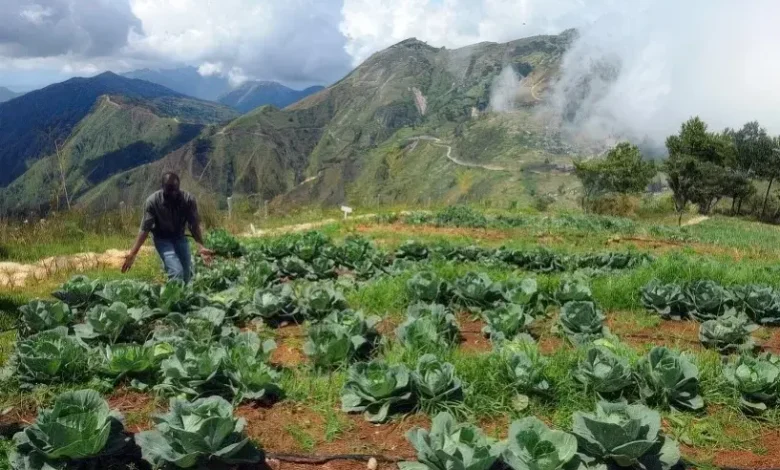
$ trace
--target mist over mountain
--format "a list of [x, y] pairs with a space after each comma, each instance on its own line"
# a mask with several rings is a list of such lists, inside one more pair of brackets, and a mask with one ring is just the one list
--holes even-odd
[[11, 100], [12, 99], [22, 95], [24, 93], [17, 93], [4, 87], [0, 87], [0, 103]]
[[201, 75], [196, 67], [180, 67], [182, 68], [158, 69], [142, 69], [120, 74], [125, 77], [144, 80], [164, 86], [179, 93], [204, 100], [215, 101], [222, 95], [226, 93], [232, 88], [228, 79], [218, 75]]

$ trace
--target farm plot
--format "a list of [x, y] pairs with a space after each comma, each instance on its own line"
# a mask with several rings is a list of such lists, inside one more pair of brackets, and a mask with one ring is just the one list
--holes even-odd
[[753, 275], [724, 261], [677, 254], [655, 255], [633, 251], [566, 254], [541, 248], [409, 241], [390, 247], [350, 233], [337, 242], [317, 231], [241, 244], [226, 232], [210, 233], [208, 244], [223, 257], [209, 267], [199, 266], [194, 283], [158, 285], [134, 280], [107, 281], [76, 276], [47, 298], [20, 307], [14, 351], [5, 362], [0, 391], [0, 446], [8, 453], [12, 468], [139, 468], [252, 467], [266, 461], [272, 466], [333, 465], [330, 458], [345, 459], [338, 468], [361, 468], [372, 455], [382, 465], [411, 470], [505, 466], [515, 469], [628, 467], [666, 469], [687, 464], [756, 468], [779, 466], [780, 334], [780, 279], [769, 268]]

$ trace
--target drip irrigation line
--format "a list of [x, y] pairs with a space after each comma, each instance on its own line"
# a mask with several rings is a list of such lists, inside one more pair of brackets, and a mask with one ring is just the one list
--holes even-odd
[[266, 460], [277, 460], [281, 462], [315, 465], [321, 465], [336, 460], [349, 460], [367, 462], [374, 458], [377, 462], [388, 463], [396, 463], [408, 460], [404, 458], [381, 455], [361, 454], [345, 454], [323, 455], [309, 455], [278, 453], [266, 453]]

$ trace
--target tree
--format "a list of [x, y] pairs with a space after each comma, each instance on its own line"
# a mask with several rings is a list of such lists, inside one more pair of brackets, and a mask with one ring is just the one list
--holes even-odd
[[627, 142], [622, 142], [608, 152], [607, 156], [603, 159], [599, 160], [575, 162], [575, 173], [582, 183], [583, 189], [583, 208], [587, 208], [589, 202], [596, 198], [610, 193], [625, 194], [634, 194], [643, 192], [655, 176], [657, 172], [654, 162], [643, 159], [638, 147]]
[[706, 124], [697, 116], [682, 124], [679, 135], [670, 136], [666, 142], [669, 155], [665, 165], [670, 187], [674, 193], [675, 207], [678, 213], [678, 223], [681, 223], [682, 213], [689, 202], [698, 204], [700, 213], [707, 215], [722, 197], [726, 195], [724, 188], [730, 176], [726, 166], [732, 166], [736, 160], [734, 141], [727, 131], [721, 134], [708, 132]]

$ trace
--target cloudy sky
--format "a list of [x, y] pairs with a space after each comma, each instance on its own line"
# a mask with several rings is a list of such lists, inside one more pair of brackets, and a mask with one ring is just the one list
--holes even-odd
[[91, 75], [107, 70], [121, 72], [143, 67], [164, 68], [190, 64], [205, 73], [217, 73], [238, 81], [249, 78], [280, 81], [293, 86], [333, 83], [375, 51], [412, 36], [436, 46], [457, 47], [483, 41], [505, 41], [540, 33], [557, 33], [569, 27], [579, 28], [583, 37], [566, 59], [564, 79], [574, 80], [595, 58], [618, 57], [621, 64], [620, 80], [598, 96], [587, 111], [600, 119], [656, 129], [659, 134], [693, 114], [701, 114], [719, 127], [736, 126], [755, 118], [780, 134], [780, 63], [776, 50], [780, 40], [780, 2], [769, 0], [499, 0], [0, 0], [0, 84], [19, 90], [35, 88], [76, 75]]
[[120, 72], [143, 67], [154, 68], [193, 65], [208, 73], [219, 73], [237, 80], [250, 78], [278, 80], [290, 84], [326, 84], [337, 80], [372, 53], [408, 37], [415, 36], [438, 46], [454, 47], [485, 40], [503, 41], [542, 32], [556, 33], [567, 27], [580, 26], [597, 17], [612, 2], [597, 0], [598, 5], [580, 0], [144, 0], [0, 0], [3, 20], [0, 24], [0, 84], [17, 88], [36, 87], [77, 75], [91, 75], [108, 69]]

